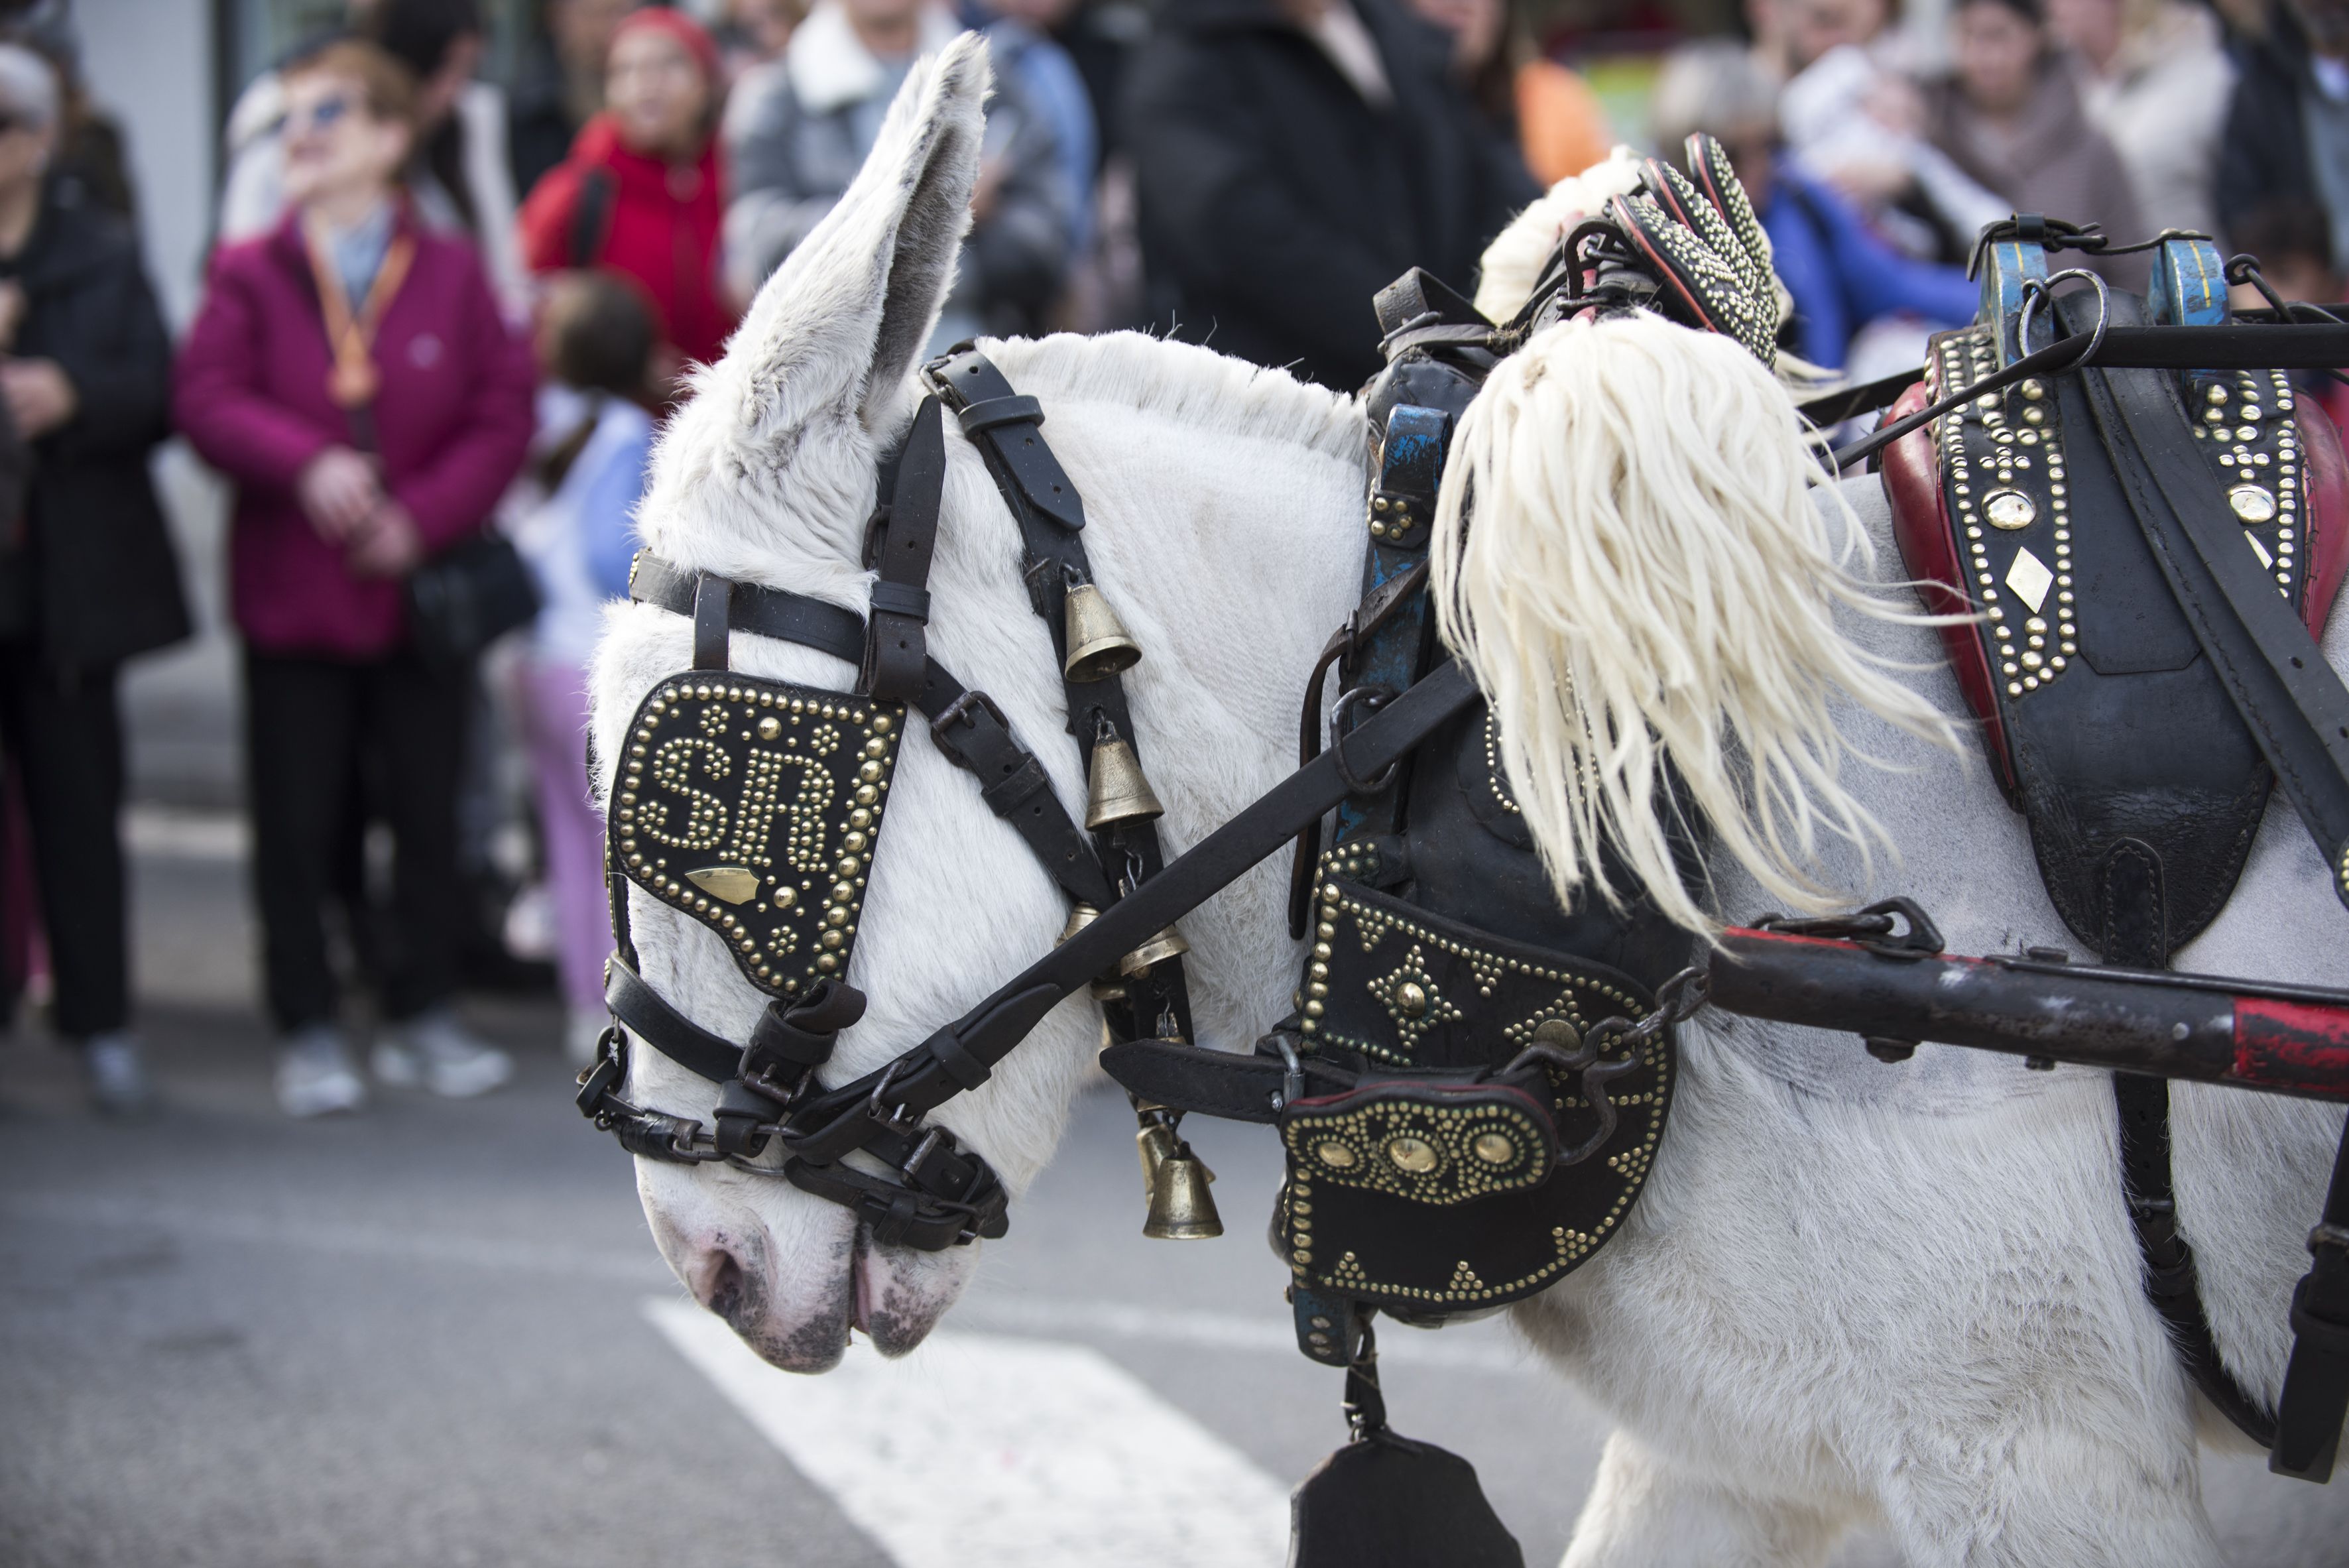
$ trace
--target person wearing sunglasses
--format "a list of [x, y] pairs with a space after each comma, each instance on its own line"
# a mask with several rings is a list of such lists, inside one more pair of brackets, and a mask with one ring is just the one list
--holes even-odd
[[118, 824], [123, 785], [123, 744], [116, 689], [123, 661], [183, 639], [190, 629], [177, 564], [149, 473], [148, 454], [169, 434], [170, 342], [143, 269], [137, 233], [118, 215], [64, 194], [51, 166], [62, 114], [60, 88], [47, 61], [21, 46], [0, 45], [0, 746], [23, 793], [54, 986], [53, 1025], [79, 1051], [93, 1102], [100, 1111], [128, 1115], [149, 1108], [153, 1096], [130, 1021], [124, 865]]
[[376, 1078], [453, 1097], [487, 1092], [511, 1073], [506, 1055], [477, 1039], [453, 1015], [458, 892], [456, 801], [470, 672], [427, 662], [409, 634], [402, 581], [424, 560], [475, 536], [523, 461], [531, 432], [533, 368], [527, 345], [506, 327], [473, 247], [420, 224], [398, 181], [414, 138], [415, 83], [398, 63], [369, 43], [333, 42], [285, 70], [284, 176], [292, 209], [272, 235], [220, 250], [181, 356], [175, 406], [181, 429], [236, 486], [231, 546], [232, 607], [244, 642], [249, 792], [267, 1005], [283, 1038], [276, 1085], [282, 1108], [296, 1117], [356, 1109], [365, 1096], [342, 1026], [322, 911], [354, 781], [364, 764], [380, 770], [375, 799], [395, 841], [390, 929], [384, 944]]

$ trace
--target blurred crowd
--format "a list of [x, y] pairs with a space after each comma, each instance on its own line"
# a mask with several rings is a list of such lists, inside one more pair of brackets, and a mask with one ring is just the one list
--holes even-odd
[[[1146, 326], [1350, 390], [1380, 366], [1371, 295], [1413, 264], [1467, 287], [1485, 243], [1536, 193], [1630, 140], [1671, 155], [1692, 130], [1722, 138], [1752, 194], [1794, 305], [1785, 347], [1857, 379], [1917, 364], [1926, 334], [1973, 317], [1964, 261], [1982, 223], [2019, 210], [2099, 226], [2119, 242], [2189, 228], [2259, 256], [2284, 295], [2333, 302], [2349, 243], [2349, 0], [1748, 0], [1733, 31], [1646, 45], [1645, 93], [1602, 90], [1602, 44], [1512, 0], [540, 0], [517, 65], [490, 82], [479, 0], [361, 0], [245, 87], [226, 113], [216, 234], [200, 308], [175, 346], [147, 285], [119, 139], [82, 83], [68, 0], [0, 0], [0, 745], [8, 762], [0, 934], [11, 979], [44, 951], [55, 1029], [80, 1050], [98, 1105], [134, 1112], [151, 1099], [129, 1013], [121, 843], [120, 665], [187, 635], [190, 619], [145, 456], [176, 429], [231, 487], [230, 612], [241, 646], [245, 783], [265, 1006], [279, 1037], [278, 1099], [296, 1117], [357, 1109], [377, 1081], [461, 1097], [496, 1088], [512, 1064], [463, 1024], [451, 999], [517, 953], [553, 973], [574, 1058], [593, 1052], [608, 938], [601, 830], [584, 762], [585, 670], [605, 603], [625, 592], [636, 507], [658, 423], [846, 189], [913, 64], [966, 27], [988, 33], [997, 70], [968, 241], [936, 346], [975, 335]], [[482, 847], [502, 810], [528, 822], [523, 864], [501, 866]], [[2141, 254], [2093, 261], [2116, 284], [2143, 287]], [[371, 1003], [371, 1049], [359, 1050], [351, 992]]]

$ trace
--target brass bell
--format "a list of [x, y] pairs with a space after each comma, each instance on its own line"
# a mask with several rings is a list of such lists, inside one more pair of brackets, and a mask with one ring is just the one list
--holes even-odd
[[1108, 600], [1093, 583], [1086, 583], [1069, 586], [1064, 598], [1067, 655], [1064, 669], [1068, 680], [1081, 683], [1096, 682], [1119, 674], [1137, 664], [1143, 655], [1140, 647], [1133, 641]]
[[1140, 946], [1126, 954], [1120, 961], [1119, 971], [1122, 975], [1132, 977], [1144, 975], [1159, 962], [1190, 952], [1190, 946], [1175, 926], [1170, 925], [1162, 929]]
[[1062, 929], [1055, 940], [1055, 946], [1065, 944], [1099, 918], [1102, 913], [1090, 904], [1080, 903], [1073, 906]]
[[1177, 1143], [1173, 1151], [1162, 1157], [1154, 1176], [1143, 1233], [1148, 1238], [1174, 1240], [1213, 1239], [1223, 1234], [1223, 1227], [1209, 1187], [1215, 1176], [1185, 1145]]
[[1171, 1123], [1143, 1112], [1136, 1140], [1144, 1187], [1145, 1202], [1155, 1202], [1160, 1171], [1165, 1161], [1174, 1156], [1182, 1147]]
[[1164, 808], [1149, 784], [1131, 744], [1121, 737], [1101, 740], [1093, 750], [1089, 784], [1089, 801], [1085, 824], [1088, 830], [1098, 831], [1123, 823], [1157, 819], [1164, 814]]

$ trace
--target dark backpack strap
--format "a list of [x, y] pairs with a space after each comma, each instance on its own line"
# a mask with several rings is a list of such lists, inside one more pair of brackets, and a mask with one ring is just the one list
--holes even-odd
[[566, 258], [570, 268], [584, 271], [595, 265], [608, 236], [615, 197], [614, 178], [609, 170], [600, 167], [588, 170], [581, 176], [567, 239]]

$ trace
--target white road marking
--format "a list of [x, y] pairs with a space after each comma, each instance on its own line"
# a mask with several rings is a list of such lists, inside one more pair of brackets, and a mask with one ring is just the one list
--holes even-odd
[[890, 1363], [859, 1342], [838, 1368], [819, 1377], [794, 1377], [764, 1364], [721, 1322], [690, 1303], [656, 1297], [644, 1303], [646, 1317], [792, 1463], [903, 1568], [1102, 1568], [1102, 1564], [1148, 1563], [1154, 1568], [1272, 1568], [1287, 1552], [1287, 1492], [1256, 1465], [1092, 1348], [957, 1332], [938, 1333], [910, 1357]]

